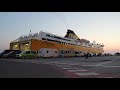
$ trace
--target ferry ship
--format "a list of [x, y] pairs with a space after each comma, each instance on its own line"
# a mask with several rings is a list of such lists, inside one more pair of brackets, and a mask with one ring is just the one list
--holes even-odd
[[95, 42], [92, 42], [92, 43], [88, 40], [80, 38], [75, 34], [73, 30], [68, 29], [66, 35], [63, 37], [53, 34], [47, 32], [41, 31], [38, 33], [33, 33], [35, 34], [29, 33], [28, 35], [22, 36], [15, 40], [10, 42], [10, 49], [13, 50], [19, 50], [23, 51], [30, 50], [39, 51], [39, 50], [44, 48], [49, 49], [54, 49], [59, 50], [57, 51], [61, 54], [63, 54], [67, 56], [72, 56], [76, 55], [74, 54], [75, 52], [82, 53], [86, 53], [97, 54], [95, 55], [100, 54], [101, 54], [105, 51], [103, 49], [104, 45], [103, 44], [99, 44]]

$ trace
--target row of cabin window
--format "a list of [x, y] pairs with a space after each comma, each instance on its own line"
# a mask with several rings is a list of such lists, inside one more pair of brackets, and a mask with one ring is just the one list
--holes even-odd
[[43, 38], [41, 39], [44, 40], [56, 42], [59, 42], [59, 44], [67, 45], [67, 43], [63, 42], [61, 42], [54, 40]]
[[59, 44], [68, 45], [68, 44], [63, 42], [59, 42]]
[[79, 54], [83, 52], [79, 52], [69, 51], [61, 51], [61, 54], [68, 53], [72, 53]]
[[73, 44], [62, 42], [54, 40], [43, 38], [41, 39], [44, 40], [56, 42], [59, 42], [59, 44], [68, 45], [68, 44], [72, 45], [76, 45], [74, 44]]
[[[22, 39], [27, 38], [31, 38], [29, 36], [25, 36], [23, 37], [19, 37]], [[32, 37], [36, 37], [37, 35], [38, 34], [34, 34], [33, 36], [32, 34]]]
[[75, 52], [75, 54], [79, 54], [83, 52]]
[[64, 39], [60, 37], [50, 35], [46, 34], [46, 36], [54, 38], [60, 39], [68, 41], [72, 41], [70, 40]]
[[[75, 44], [65, 43], [66, 42], [61, 42], [54, 40], [53, 40], [42, 38], [42, 40], [46, 40], [55, 42], [59, 42], [59, 44], [68, 45], [68, 44], [72, 45], [76, 45]], [[77, 46], [79, 46], [78, 44]]]
[[60, 53], [62, 54], [67, 53], [73, 53], [73, 51], [61, 51]]
[[[74, 45], [76, 44], [72, 44], [63, 42], [59, 42], [59, 44], [68, 45], [68, 44], [70, 45]], [[78, 44], [77, 46], [79, 46]]]

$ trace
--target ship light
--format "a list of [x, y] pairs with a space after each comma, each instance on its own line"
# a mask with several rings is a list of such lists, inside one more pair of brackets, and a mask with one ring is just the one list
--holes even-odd
[[17, 43], [16, 45], [13, 46], [18, 47]]
[[27, 46], [30, 44], [25, 44]]

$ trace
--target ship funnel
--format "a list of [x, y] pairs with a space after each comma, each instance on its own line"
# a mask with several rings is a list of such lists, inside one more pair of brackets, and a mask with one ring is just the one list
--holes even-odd
[[73, 31], [69, 29], [67, 30], [67, 34], [63, 37], [67, 38], [80, 39], [74, 32], [75, 31]]

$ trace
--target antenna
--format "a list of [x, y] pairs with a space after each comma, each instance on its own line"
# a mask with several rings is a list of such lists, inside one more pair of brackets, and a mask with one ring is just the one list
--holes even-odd
[[31, 28], [29, 34], [30, 36], [31, 33]]
[[28, 24], [28, 29], [30, 30], [29, 35], [33, 33], [31, 33], [31, 27], [30, 29], [31, 25], [32, 24]]
[[95, 43], [95, 40], [92, 42]]

